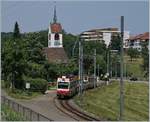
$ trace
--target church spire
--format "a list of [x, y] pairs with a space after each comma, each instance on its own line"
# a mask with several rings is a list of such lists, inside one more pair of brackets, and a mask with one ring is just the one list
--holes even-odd
[[57, 19], [56, 10], [56, 6], [55, 4], [54, 11], [54, 15], [53, 22], [56, 23], [57, 23]]

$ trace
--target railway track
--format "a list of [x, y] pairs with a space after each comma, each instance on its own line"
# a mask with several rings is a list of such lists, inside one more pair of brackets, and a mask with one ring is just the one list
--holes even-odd
[[69, 100], [59, 100], [56, 98], [54, 98], [54, 102], [57, 108], [62, 112], [66, 114], [70, 117], [78, 121], [82, 121], [80, 120], [87, 121], [100, 121], [100, 120], [84, 113], [78, 110], [70, 105]]

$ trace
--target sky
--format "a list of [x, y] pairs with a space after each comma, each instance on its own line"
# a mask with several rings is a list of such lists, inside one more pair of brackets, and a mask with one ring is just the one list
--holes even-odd
[[[84, 31], [92, 29], [100, 28], [115, 27], [120, 28], [120, 16], [124, 16], [125, 30], [130, 32], [131, 35], [134, 35], [146, 32], [150, 31], [149, 30], [149, 5], [148, 1], [92, 1], [85, 1], [81, 0], [83, 1], [58, 1], [56, 2], [57, 12], [57, 16], [58, 22], [60, 22], [63, 28], [67, 33], [78, 34], [79, 34]], [[54, 7], [55, 3], [52, 1], [35, 1], [37, 0], [31, 1], [11, 1], [3, 0], [1, 3], [1, 24], [2, 26], [1, 31], [4, 32], [11, 32], [13, 31], [15, 22], [17, 21], [19, 25], [21, 33], [27, 32], [31, 32], [43, 30], [48, 29], [48, 27], [50, 23], [53, 19]]]

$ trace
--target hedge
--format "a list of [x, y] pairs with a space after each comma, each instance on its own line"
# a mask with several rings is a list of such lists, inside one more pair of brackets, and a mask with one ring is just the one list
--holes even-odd
[[45, 92], [47, 89], [48, 82], [44, 79], [38, 78], [31, 78], [28, 77], [24, 78], [24, 79], [26, 83], [30, 83], [30, 90], [33, 91], [39, 91], [43, 93], [45, 93]]

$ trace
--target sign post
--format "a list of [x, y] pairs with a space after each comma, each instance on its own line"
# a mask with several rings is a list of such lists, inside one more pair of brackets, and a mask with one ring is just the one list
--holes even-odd
[[26, 85], [26, 87], [28, 95], [29, 95], [30, 83], [27, 82]]

